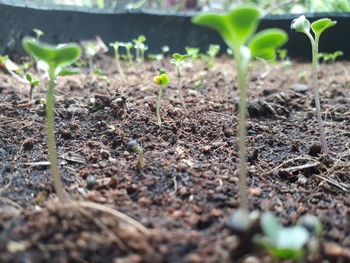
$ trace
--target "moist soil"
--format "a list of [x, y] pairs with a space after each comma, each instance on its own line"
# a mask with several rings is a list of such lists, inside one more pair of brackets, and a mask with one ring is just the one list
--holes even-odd
[[[231, 214], [239, 208], [237, 165], [237, 117], [238, 93], [233, 60], [227, 57], [218, 58], [214, 67], [207, 68], [203, 61], [195, 61], [183, 70], [180, 90], [187, 108], [187, 113], [180, 100], [173, 67], [167, 58], [162, 64], [151, 60], [128, 68], [123, 63], [127, 80], [123, 80], [116, 70], [113, 58], [101, 55], [95, 62], [95, 66], [104, 70], [107, 76], [89, 74], [86, 67], [80, 75], [59, 77], [56, 89], [55, 123], [59, 165], [63, 182], [74, 204], [60, 204], [54, 191], [47, 157], [45, 123], [45, 109], [39, 100], [45, 97], [47, 82], [42, 74], [31, 68], [31, 73], [43, 82], [34, 90], [34, 103], [27, 105], [29, 86], [2, 70], [0, 77], [0, 262], [193, 262], [272, 262], [270, 256], [247, 237], [235, 235], [229, 223]], [[320, 95], [330, 153], [327, 157], [322, 155], [312, 90], [308, 83], [310, 79], [310, 64], [294, 61], [290, 67], [279, 63], [268, 65], [257, 62], [250, 68], [247, 131], [247, 137], [249, 210], [257, 212], [272, 211], [284, 226], [293, 225], [302, 214], [316, 215], [321, 221], [324, 229], [317, 254], [305, 257], [302, 262], [350, 262], [350, 109], [350, 63], [321, 64], [319, 73]], [[160, 67], [169, 72], [170, 84], [164, 91], [161, 109], [162, 127], [156, 125], [155, 104], [159, 87], [152, 82]], [[143, 169], [138, 168], [138, 154], [128, 152], [126, 146], [130, 140], [136, 140], [142, 148], [146, 164]], [[145, 228], [136, 227], [130, 220], [94, 207], [91, 203], [118, 211], [142, 224]]]

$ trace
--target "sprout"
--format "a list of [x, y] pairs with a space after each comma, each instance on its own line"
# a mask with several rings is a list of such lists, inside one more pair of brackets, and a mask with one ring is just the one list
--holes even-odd
[[338, 57], [343, 55], [343, 52], [341, 51], [336, 51], [333, 53], [318, 53], [318, 55], [317, 55], [319, 60], [323, 59], [321, 60], [324, 62], [328, 62], [330, 61], [331, 63], [335, 63], [335, 61]]
[[[337, 22], [331, 20], [327, 18], [323, 18], [316, 21], [311, 24], [304, 15], [303, 15], [292, 21], [291, 25], [291, 29], [298, 31], [296, 32], [301, 32], [307, 35], [311, 43], [312, 51], [312, 85], [314, 92], [314, 98], [316, 106], [316, 112], [318, 124], [319, 126], [320, 138], [322, 146], [323, 154], [328, 155], [328, 149], [325, 132], [324, 126], [321, 114], [321, 109], [319, 96], [318, 81], [317, 73], [318, 69], [318, 53], [319, 39], [323, 31], [330, 27], [334, 26]], [[310, 27], [314, 34], [314, 38], [310, 32]]]
[[169, 80], [167, 75], [165, 74], [161, 74], [161, 75], [154, 78], [154, 83], [160, 86], [157, 102], [156, 108], [157, 122], [158, 126], [161, 127], [162, 121], [161, 123], [160, 110], [161, 98], [163, 91], [164, 86], [166, 86], [169, 84]]
[[218, 45], [210, 44], [207, 52], [205, 53], [207, 54], [201, 54], [201, 58], [205, 60], [207, 62], [207, 66], [210, 67], [214, 66], [215, 57], [216, 57], [220, 50], [220, 46]]
[[184, 55], [178, 54], [179, 53], [174, 53], [172, 56], [173, 59], [170, 60], [170, 63], [175, 65], [176, 69], [177, 85], [177, 89], [179, 96], [181, 102], [184, 110], [185, 111], [187, 115], [188, 113], [187, 107], [186, 105], [182, 94], [181, 87], [181, 71], [184, 65], [184, 61], [190, 56], [188, 54]]
[[135, 51], [136, 51], [136, 56], [135, 58], [137, 63], [139, 63], [143, 62], [143, 58], [145, 50], [149, 49], [148, 48], [148, 47], [144, 45], [145, 40], [146, 42], [146, 37], [142, 35], [140, 35], [137, 39], [133, 39]]
[[241, 209], [245, 211], [245, 214], [248, 214], [248, 203], [246, 175], [247, 174], [246, 159], [246, 149], [245, 142], [246, 128], [247, 90], [248, 86], [246, 81], [247, 77], [249, 63], [254, 56], [262, 59], [271, 60], [275, 58], [275, 53], [276, 49], [284, 44], [287, 40], [287, 34], [283, 31], [279, 29], [266, 29], [254, 35], [260, 20], [260, 11], [257, 7], [244, 5], [237, 7], [222, 15], [208, 13], [195, 16], [192, 20], [193, 23], [213, 28], [218, 31], [229, 47], [233, 52], [236, 63], [239, 92], [239, 156], [238, 171], [240, 179], [239, 182], [239, 187], [241, 202]]
[[257, 243], [261, 245], [267, 249], [274, 259], [288, 259], [301, 260], [304, 256], [305, 252], [314, 252], [311, 250], [306, 251], [305, 245], [311, 240], [312, 236], [320, 237], [322, 233], [322, 225], [317, 217], [309, 215], [305, 215], [299, 218], [297, 225], [289, 227], [284, 227], [279, 224], [276, 217], [271, 213], [267, 212], [262, 215], [260, 223], [264, 236], [256, 239]]
[[200, 50], [199, 48], [191, 47], [185, 47], [185, 49], [188, 56], [189, 54], [189, 58], [190, 56], [192, 60], [194, 60], [198, 58], [199, 58], [199, 54]]
[[141, 169], [143, 169], [145, 165], [144, 159], [143, 156], [143, 152], [141, 147], [137, 142], [136, 140], [132, 140], [128, 142], [126, 148], [129, 152], [136, 153], [138, 153], [138, 167]]
[[26, 73], [26, 78], [30, 85], [29, 98], [30, 102], [32, 99], [32, 93], [36, 85], [37, 86], [38, 86], [40, 82], [37, 80], [33, 80], [32, 75], [28, 73], [27, 75]]
[[168, 54], [170, 50], [169, 46], [165, 45], [166, 46], [162, 46], [161, 49], [162, 53], [164, 57]]
[[35, 28], [33, 30], [34, 34], [35, 33], [37, 41], [38, 40], [39, 40], [41, 36], [45, 35], [44, 34], [44, 32], [39, 29]]
[[107, 52], [108, 50], [108, 48], [101, 38], [98, 36], [96, 36], [94, 40], [90, 40], [84, 41], [81, 42], [85, 53], [88, 58], [89, 62], [89, 67], [90, 73], [91, 75], [94, 71], [93, 57], [94, 57], [98, 54]]
[[46, 101], [47, 127], [47, 135], [48, 157], [51, 164], [50, 168], [52, 175], [55, 189], [60, 201], [64, 202], [69, 200], [68, 196], [62, 184], [57, 161], [56, 144], [54, 134], [54, 104], [55, 98], [54, 94], [55, 80], [63, 68], [75, 62], [81, 55], [81, 48], [75, 43], [64, 44], [55, 46], [40, 42], [34, 38], [26, 37], [22, 40], [22, 44], [26, 52], [32, 56], [38, 61], [45, 63], [49, 78], [49, 84]]
[[131, 53], [131, 49], [133, 46], [134, 45], [130, 42], [125, 42], [127, 43], [120, 42], [119, 44], [120, 46], [125, 48], [126, 50], [126, 55], [124, 56], [128, 61], [128, 66], [129, 68], [132, 64], [132, 60], [133, 56]]
[[121, 76], [123, 80], [126, 80], [126, 78], [123, 70], [120, 63], [120, 57], [119, 52], [120, 42], [116, 42], [118, 41], [110, 43], [110, 46], [114, 48], [116, 64], [117, 69]]

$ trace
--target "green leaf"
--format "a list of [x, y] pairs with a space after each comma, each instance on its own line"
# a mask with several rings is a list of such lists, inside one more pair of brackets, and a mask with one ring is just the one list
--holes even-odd
[[162, 74], [160, 77], [161, 86], [162, 85], [168, 85], [169, 83], [169, 79], [167, 75], [166, 74]]
[[279, 234], [278, 234], [282, 227], [278, 222], [276, 217], [271, 213], [269, 212], [267, 212], [262, 215], [260, 222], [261, 227], [266, 237], [273, 243], [277, 240]]
[[59, 72], [59, 76], [64, 76], [71, 75], [80, 74], [81, 72], [82, 71], [78, 68], [64, 68]]
[[180, 61], [184, 60], [190, 56], [189, 54], [183, 55], [182, 55], [178, 53], [175, 53], [171, 56], [178, 61]]
[[260, 12], [258, 8], [251, 6], [241, 6], [233, 9], [227, 13], [223, 15], [213, 14], [201, 14], [191, 19], [193, 23], [209, 27], [214, 29], [219, 32], [222, 37], [231, 48], [233, 45], [238, 46], [243, 45], [250, 36], [255, 32], [258, 25], [260, 16]]
[[283, 30], [277, 29], [266, 29], [256, 34], [250, 42], [249, 45], [250, 51], [251, 49], [252, 56], [257, 57], [264, 59], [269, 60], [275, 59], [276, 55], [276, 50], [281, 46], [288, 40], [288, 36], [287, 35]]
[[292, 21], [291, 25], [291, 29], [293, 29], [298, 32], [302, 32], [305, 33], [310, 31], [310, 23], [306, 18], [304, 15], [302, 15]]
[[30, 82], [31, 84], [32, 80], [32, 75], [28, 73], [29, 74], [25, 74], [27, 75], [25, 76], [29, 83]]
[[[81, 50], [80, 46], [74, 43], [63, 44], [55, 46], [44, 43], [30, 37], [26, 37], [22, 40], [22, 44], [26, 52], [32, 56], [37, 60], [44, 61], [48, 65], [51, 70], [55, 70], [71, 64], [78, 60], [81, 54]], [[57, 74], [60, 72], [54, 72]]]
[[319, 35], [320, 34], [325, 30], [330, 27], [334, 26], [337, 22], [338, 21], [332, 21], [331, 19], [327, 18], [322, 18], [312, 23], [311, 26], [314, 33]]
[[41, 83], [40, 82], [39, 80], [35, 81], [34, 81], [30, 84], [33, 86], [37, 86]]

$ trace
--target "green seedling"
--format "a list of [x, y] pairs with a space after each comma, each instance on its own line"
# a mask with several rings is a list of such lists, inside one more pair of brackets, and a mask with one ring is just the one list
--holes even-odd
[[184, 110], [187, 115], [188, 113], [187, 107], [186, 105], [182, 94], [181, 87], [181, 73], [183, 66], [184, 68], [184, 63], [185, 61], [190, 55], [187, 54], [183, 55], [176, 53], [175, 52], [172, 56], [172, 58], [170, 61], [170, 63], [175, 65], [176, 71], [177, 85], [177, 89], [179, 96], [181, 102]]
[[292, 63], [289, 59], [287, 55], [288, 53], [287, 49], [278, 49], [277, 51], [278, 59], [281, 61], [282, 65], [286, 66], [290, 66]]
[[148, 54], [147, 57], [152, 60], [157, 60], [159, 63], [162, 59], [163, 60], [164, 57], [163, 54]]
[[97, 75], [102, 76], [106, 76], [106, 73], [101, 69], [98, 68], [94, 70], [94, 73]]
[[257, 243], [264, 247], [272, 256], [275, 262], [282, 259], [302, 260], [306, 253], [314, 253], [316, 250], [306, 250], [305, 245], [310, 241], [312, 237], [318, 238], [322, 233], [322, 225], [318, 218], [313, 216], [307, 215], [301, 217], [298, 221], [297, 225], [289, 227], [284, 227], [279, 224], [276, 217], [271, 213], [267, 212], [262, 215], [260, 225], [264, 236], [256, 239]]
[[146, 47], [144, 44], [145, 40], [146, 42], [146, 37], [142, 35], [140, 35], [137, 39], [133, 39], [135, 51], [136, 56], [135, 57], [136, 62], [139, 63], [143, 62], [143, 58]]
[[83, 47], [85, 53], [88, 58], [89, 64], [89, 68], [90, 74], [93, 74], [94, 70], [95, 67], [93, 62], [93, 58], [98, 54], [104, 53], [108, 51], [108, 48], [101, 38], [98, 36], [96, 36], [95, 39], [91, 40], [80, 41]]
[[186, 52], [192, 60], [195, 60], [199, 58], [199, 54], [200, 50], [199, 48], [191, 47], [185, 47]]
[[239, 179], [240, 202], [240, 207], [244, 214], [248, 217], [248, 201], [246, 176], [247, 172], [246, 161], [246, 151], [245, 140], [246, 130], [247, 90], [248, 86], [247, 81], [248, 66], [250, 61], [255, 57], [267, 60], [273, 60], [276, 56], [276, 49], [283, 45], [287, 40], [287, 34], [283, 31], [279, 29], [267, 29], [254, 34], [260, 21], [261, 13], [258, 7], [247, 5], [237, 7], [222, 15], [211, 13], [197, 15], [192, 20], [193, 23], [212, 28], [219, 32], [221, 36], [233, 53], [236, 64], [239, 93], [239, 159], [238, 167]]
[[161, 74], [160, 76], [156, 76], [154, 79], [154, 83], [160, 86], [158, 97], [156, 105], [156, 109], [157, 121], [158, 126], [161, 127], [162, 123], [160, 115], [160, 111], [161, 99], [164, 87], [168, 85], [169, 84], [169, 80], [167, 75], [165, 74]]
[[344, 54], [343, 53], [342, 51], [336, 51], [333, 53], [318, 53], [318, 59], [321, 60], [326, 63], [329, 62], [333, 63], [334, 64], [336, 59]]
[[33, 100], [32, 99], [32, 94], [35, 87], [36, 86], [38, 86], [40, 82], [38, 80], [34, 80], [31, 74], [27, 73], [29, 74], [26, 74], [26, 78], [30, 85], [29, 97], [29, 101]]
[[49, 84], [46, 101], [46, 113], [47, 117], [46, 120], [48, 156], [51, 165], [50, 167], [55, 189], [60, 201], [64, 202], [69, 200], [68, 196], [63, 186], [60, 175], [57, 160], [56, 144], [54, 134], [54, 105], [55, 97], [54, 93], [55, 81], [57, 77], [63, 68], [75, 62], [81, 55], [81, 48], [75, 43], [64, 44], [55, 46], [40, 42], [34, 38], [26, 37], [22, 41], [22, 45], [27, 53], [32, 56], [38, 61], [43, 61], [46, 65], [49, 78]]
[[126, 55], [122, 56], [128, 61], [128, 67], [132, 66], [133, 62], [132, 64], [133, 55], [131, 53], [131, 49], [133, 48], [133, 44], [130, 42], [125, 42], [127, 43], [120, 42], [120, 46], [125, 48], [126, 50]]
[[[312, 51], [312, 85], [314, 92], [314, 97], [316, 108], [317, 121], [319, 126], [320, 138], [322, 146], [323, 154], [328, 155], [328, 147], [326, 139], [325, 131], [323, 122], [321, 114], [321, 109], [319, 96], [318, 79], [318, 52], [319, 40], [322, 33], [327, 29], [338, 23], [327, 18], [323, 18], [316, 21], [311, 24], [304, 15], [303, 15], [292, 21], [291, 28], [299, 32], [306, 34], [309, 39], [311, 43]], [[314, 34], [314, 38], [310, 32], [310, 27]]]
[[81, 70], [78, 68], [68, 67], [66, 68], [62, 68], [58, 75], [61, 76], [63, 76], [76, 75], [81, 73]]
[[141, 147], [137, 142], [136, 140], [132, 140], [128, 142], [126, 147], [129, 152], [136, 153], [138, 154], [138, 167], [141, 169], [143, 169], [145, 165], [145, 162], [143, 156], [143, 152]]
[[29, 62], [26, 61], [24, 62], [19, 66], [17, 70], [15, 70], [16, 74], [21, 75], [22, 75], [24, 71], [28, 70], [32, 64], [33, 63]]
[[218, 45], [210, 44], [208, 49], [206, 53], [207, 54], [201, 54], [201, 58], [205, 60], [207, 62], [207, 66], [209, 67], [213, 67], [215, 63], [215, 58], [219, 52], [220, 50], [220, 46]]
[[164, 57], [170, 52], [170, 50], [169, 46], [165, 45], [166, 46], [162, 46], [161, 49], [162, 53]]
[[120, 42], [116, 42], [118, 41], [110, 43], [110, 46], [113, 47], [115, 55], [116, 66], [118, 71], [121, 76], [123, 80], [126, 80], [126, 78], [123, 70], [120, 63], [120, 57], [119, 52]]
[[35, 28], [33, 30], [34, 34], [35, 33], [37, 41], [38, 40], [40, 40], [40, 37], [44, 35], [44, 32], [39, 29]]

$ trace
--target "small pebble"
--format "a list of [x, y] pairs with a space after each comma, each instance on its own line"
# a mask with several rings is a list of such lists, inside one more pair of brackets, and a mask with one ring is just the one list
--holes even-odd
[[96, 180], [94, 176], [90, 175], [86, 178], [87, 185], [87, 189], [92, 190], [94, 187], [96, 183]]

